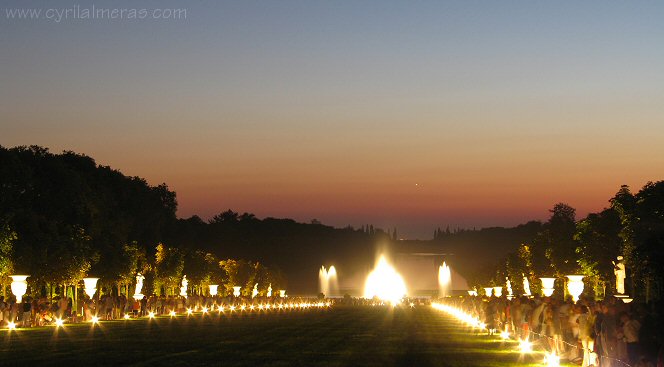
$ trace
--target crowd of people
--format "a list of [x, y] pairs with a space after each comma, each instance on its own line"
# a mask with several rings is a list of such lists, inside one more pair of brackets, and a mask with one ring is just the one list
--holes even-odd
[[616, 298], [597, 301], [582, 299], [576, 303], [548, 297], [525, 297], [507, 298], [466, 297], [446, 300], [450, 305], [459, 308], [483, 321], [490, 333], [509, 333], [515, 338], [539, 343], [542, 347], [566, 360], [579, 363], [583, 366], [620, 367], [626, 366], [641, 367], [654, 367], [662, 357], [661, 336], [662, 338], [661, 310], [653, 304], [625, 303]]
[[248, 305], [278, 304], [280, 303], [297, 304], [311, 301], [306, 299], [296, 298], [288, 298], [270, 297], [233, 297], [191, 295], [187, 297], [179, 296], [151, 296], [140, 299], [128, 298], [124, 295], [115, 296], [111, 295], [103, 295], [93, 299], [87, 298], [81, 299], [76, 308], [71, 297], [56, 297], [51, 300], [45, 297], [35, 298], [28, 296], [23, 298], [22, 303], [17, 303], [14, 297], [5, 298], [0, 295], [0, 327], [7, 327], [11, 323], [16, 327], [30, 327], [50, 325], [55, 324], [57, 319], [67, 323], [88, 322], [95, 317], [99, 320], [111, 320], [147, 316], [150, 312], [156, 316], [163, 315], [170, 315], [172, 311], [178, 314], [183, 314], [191, 310], [218, 310], [220, 306], [230, 307], [234, 305]]

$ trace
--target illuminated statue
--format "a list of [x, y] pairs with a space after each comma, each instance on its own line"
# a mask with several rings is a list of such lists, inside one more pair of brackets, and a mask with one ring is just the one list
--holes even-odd
[[267, 297], [272, 297], [272, 289], [271, 284], [270, 282], [267, 292]]
[[510, 278], [506, 278], [506, 287], [508, 292], [508, 296], [510, 297], [513, 296], [513, 292], [510, 280], [508, 279]]
[[135, 295], [140, 295], [142, 294], [143, 282], [145, 278], [140, 272], [139, 272], [136, 277], [136, 282]]
[[625, 288], [626, 270], [625, 265], [623, 260], [623, 256], [618, 256], [617, 258], [618, 262], [613, 262], [614, 266], [614, 273], [616, 277], [616, 290], [618, 294], [625, 294]]
[[188, 281], [186, 277], [186, 275], [184, 275], [181, 284], [180, 291], [180, 295], [186, 298], [187, 297], [187, 293]]
[[524, 295], [527, 296], [531, 296], [530, 285], [529, 287], [529, 282], [526, 276], [524, 274], [523, 279]]
[[252, 298], [255, 298], [258, 294], [258, 288], [257, 290], [258, 283], [256, 283], [253, 288], [252, 293]]

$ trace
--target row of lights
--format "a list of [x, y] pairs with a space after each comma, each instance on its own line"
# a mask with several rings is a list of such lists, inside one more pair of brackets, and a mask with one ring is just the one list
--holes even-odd
[[[479, 318], [473, 316], [460, 309], [455, 308], [448, 305], [437, 303], [432, 303], [432, 307], [437, 310], [445, 312], [453, 316], [460, 321], [474, 328], [481, 330], [487, 329], [487, 325], [479, 320]], [[544, 365], [548, 367], [556, 367], [560, 366], [560, 357], [553, 353], [546, 353], [544, 360]], [[527, 339], [518, 339], [518, 349], [523, 354], [533, 352], [533, 344]], [[506, 330], [500, 333], [500, 338], [504, 340], [510, 340], [510, 333]]]
[[[247, 312], [269, 310], [290, 310], [294, 309], [299, 310], [328, 308], [332, 306], [331, 302], [318, 302], [316, 303], [304, 302], [298, 303], [290, 303], [249, 305], [243, 304], [238, 306], [234, 305], [226, 306], [223, 305], [217, 306], [216, 310], [220, 314], [227, 312]], [[204, 315], [214, 311], [215, 311], [214, 306], [209, 308], [205, 307], [200, 308], [200, 312]], [[199, 311], [197, 306], [195, 309], [189, 308], [185, 312], [188, 317]], [[64, 327], [64, 320], [56, 317], [55, 322], [56, 327]], [[93, 325], [97, 324], [101, 321], [97, 315], [91, 317], [90, 323]], [[12, 330], [16, 329], [16, 324], [13, 322], [8, 322], [8, 329]], [[156, 314], [152, 311], [146, 316], [150, 319], [156, 318]], [[172, 310], [168, 314], [171, 318], [177, 316], [176, 312]], [[124, 314], [123, 318], [128, 321], [131, 317], [130, 314]]]

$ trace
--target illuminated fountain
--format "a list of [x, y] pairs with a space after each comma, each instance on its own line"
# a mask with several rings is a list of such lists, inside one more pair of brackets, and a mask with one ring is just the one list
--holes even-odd
[[384, 301], [388, 301], [393, 304], [397, 304], [407, 293], [407, 289], [404, 281], [400, 274], [388, 263], [384, 256], [381, 255], [374, 269], [369, 274], [365, 283], [364, 298], [370, 299], [376, 297]]
[[440, 267], [439, 265], [438, 275], [439, 293], [439, 297], [448, 297], [451, 286], [451, 271], [449, 266], [444, 262]]
[[321, 293], [328, 297], [337, 292], [338, 288], [337, 274], [336, 270], [334, 266], [330, 266], [328, 270], [323, 265], [319, 271], [319, 288]]

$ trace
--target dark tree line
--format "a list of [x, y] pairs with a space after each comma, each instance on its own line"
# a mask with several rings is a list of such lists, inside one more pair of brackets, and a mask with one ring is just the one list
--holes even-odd
[[[575, 209], [564, 203], [556, 204], [550, 212], [550, 218], [533, 237], [505, 256], [498, 266], [476, 274], [473, 280], [476, 285], [504, 285], [507, 278], [511, 280], [512, 286], [519, 295], [522, 291], [522, 275], [528, 277], [533, 291], [539, 291], [540, 277], [554, 277], [563, 279], [565, 275], [580, 274], [585, 276], [586, 290], [600, 297], [615, 294], [615, 264], [618, 256], [623, 256], [628, 273], [627, 292], [632, 296], [644, 301], [659, 299], [664, 295], [664, 181], [647, 183], [638, 193], [633, 194], [627, 186], [622, 186], [613, 198], [609, 200], [610, 206], [598, 213], [590, 213], [584, 218], [577, 221]], [[561, 292], [563, 282], [557, 282]]]
[[[136, 271], [146, 275], [146, 289], [158, 292], [173, 292], [175, 278], [187, 274], [194, 288], [213, 280], [221, 282], [234, 277], [250, 282], [259, 279], [285, 284], [286, 278], [295, 279], [288, 287], [296, 291], [315, 291], [317, 269], [323, 262], [346, 262], [349, 269], [359, 262], [357, 255], [373, 255], [373, 243], [386, 235], [382, 230], [367, 226], [367, 230], [337, 229], [315, 222], [304, 224], [288, 219], [258, 219], [253, 214], [224, 211], [207, 222], [196, 216], [178, 220], [176, 194], [165, 184], [152, 186], [140, 177], [128, 177], [109, 167], [99, 165], [90, 157], [72, 152], [54, 154], [39, 146], [5, 148], [0, 146], [0, 280], [7, 286], [10, 273], [30, 274], [29, 284], [49, 292], [55, 288], [76, 283], [86, 276], [100, 277], [100, 287], [119, 292], [135, 281]], [[227, 273], [236, 269], [244, 272], [242, 276]], [[249, 267], [253, 269], [248, 275], [244, 269]], [[229, 266], [238, 263], [243, 266]]]

